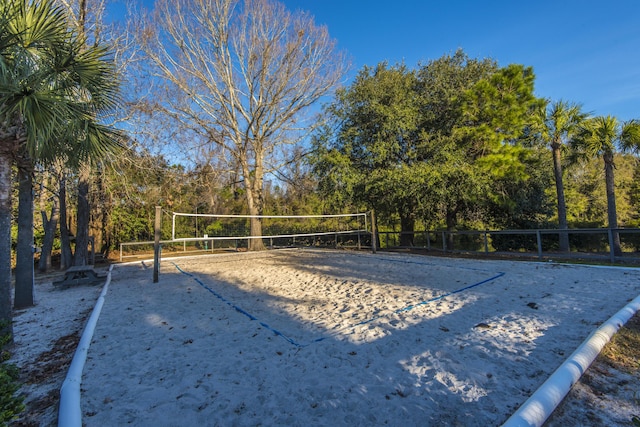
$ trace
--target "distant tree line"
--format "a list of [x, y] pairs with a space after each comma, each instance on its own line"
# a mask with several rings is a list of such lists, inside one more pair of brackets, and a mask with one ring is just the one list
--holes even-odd
[[[325, 108], [309, 145], [299, 144], [293, 147], [290, 158], [267, 176], [263, 185], [263, 214], [302, 214], [348, 212], [375, 209], [382, 229], [404, 231], [431, 229], [504, 229], [608, 227], [609, 208], [604, 159], [600, 152], [587, 149], [594, 127], [606, 118], [592, 118], [575, 103], [537, 99], [533, 94], [534, 75], [532, 69], [518, 65], [502, 67], [490, 59], [472, 59], [461, 50], [410, 70], [404, 63], [391, 66], [384, 63], [361, 70], [350, 86], [340, 89]], [[90, 197], [92, 228], [100, 252], [107, 254], [122, 242], [153, 240], [153, 206], [160, 204], [167, 211], [249, 214], [242, 172], [212, 147], [193, 149], [181, 142], [169, 145], [190, 150], [191, 163], [171, 161], [178, 157], [174, 152], [160, 153], [158, 141], [139, 134], [140, 140], [129, 139], [128, 150], [105, 162], [100, 174], [92, 177]], [[640, 170], [633, 144], [623, 145], [623, 129], [632, 129], [636, 122], [619, 124], [610, 142], [615, 168], [617, 226], [634, 227], [640, 225]], [[46, 212], [55, 200], [44, 185], [36, 193], [36, 205]], [[148, 115], [145, 124], [154, 128], [158, 138], [165, 139], [169, 131]], [[186, 138], [179, 122], [171, 122], [175, 127], [174, 142]], [[169, 217], [165, 217], [164, 237], [169, 236]], [[411, 245], [411, 233], [406, 233], [402, 244]]]

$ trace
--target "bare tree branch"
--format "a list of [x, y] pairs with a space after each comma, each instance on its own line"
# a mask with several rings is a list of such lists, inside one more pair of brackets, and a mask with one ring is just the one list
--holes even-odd
[[[145, 22], [138, 33], [139, 41], [152, 67], [154, 83], [164, 84], [163, 93], [174, 96], [163, 98], [154, 105], [154, 112], [176, 120], [208, 143], [216, 145], [225, 158], [240, 166], [247, 197], [248, 210], [252, 214], [261, 214], [263, 206], [263, 185], [265, 173], [273, 172], [272, 166], [282, 164], [283, 147], [297, 144], [313, 127], [313, 123], [305, 123], [304, 112], [335, 87], [347, 69], [346, 57], [338, 51], [326, 28], [315, 25], [312, 17], [302, 12], [290, 13], [281, 3], [270, 0], [157, 0], [153, 19]], [[260, 233], [259, 224], [255, 224], [252, 233]]]

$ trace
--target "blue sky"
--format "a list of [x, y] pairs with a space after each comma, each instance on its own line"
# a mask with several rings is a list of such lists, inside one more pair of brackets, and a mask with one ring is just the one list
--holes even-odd
[[471, 57], [492, 57], [501, 65], [516, 63], [533, 66], [536, 77], [536, 95], [554, 100], [562, 99], [583, 104], [584, 109], [596, 115], [612, 115], [624, 120], [640, 117], [640, 0], [580, 0], [543, 0], [529, 1], [505, 0], [482, 1], [462, 0], [394, 0], [284, 0], [289, 9], [306, 9], [315, 16], [316, 23], [327, 25], [331, 36], [353, 57], [355, 73], [365, 65], [374, 65], [381, 61], [392, 63], [404, 61], [410, 68], [461, 48]]
[[352, 76], [365, 65], [374, 65], [382, 61], [392, 63], [403, 62], [411, 68], [461, 48], [471, 57], [492, 57], [502, 66], [518, 63], [533, 67], [536, 75], [536, 95], [554, 100], [562, 99], [582, 104], [585, 110], [597, 115], [612, 115], [621, 120], [640, 118], [640, 0], [538, 0], [534, 1], [500, 0], [484, 1], [474, 0], [283, 0], [290, 10], [305, 10], [314, 15], [317, 24], [326, 25], [331, 36], [336, 39], [340, 48], [348, 52], [353, 62]]

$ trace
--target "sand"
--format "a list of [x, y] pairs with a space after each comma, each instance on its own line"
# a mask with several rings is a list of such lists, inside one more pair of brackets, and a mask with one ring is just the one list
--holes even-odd
[[[367, 425], [434, 425], [489, 426], [502, 424], [597, 327], [640, 293], [640, 270], [525, 262], [467, 260], [380, 253], [376, 254], [339, 251], [285, 250], [260, 253], [235, 253], [162, 261], [159, 283], [154, 283], [149, 262], [114, 267], [107, 296], [90, 348], [82, 382], [83, 423], [87, 426], [124, 425], [148, 426]], [[49, 293], [68, 296], [70, 304], [97, 299], [98, 287], [84, 287]], [[28, 341], [29, 324], [16, 324], [18, 341]], [[628, 423], [631, 414], [620, 413], [620, 420]]]

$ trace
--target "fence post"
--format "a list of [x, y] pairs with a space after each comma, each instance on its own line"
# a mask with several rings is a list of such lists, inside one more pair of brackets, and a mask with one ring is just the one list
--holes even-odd
[[377, 230], [375, 218], [375, 213], [373, 209], [371, 211], [371, 218], [372, 238], [372, 253], [376, 254], [377, 248]]
[[443, 251], [445, 252], [447, 251], [445, 231], [442, 231], [442, 241]]
[[122, 262], [123, 256], [123, 245], [124, 244], [120, 243], [120, 262]]
[[429, 252], [431, 248], [430, 247], [430, 232], [428, 231], [426, 231], [427, 247], [427, 248]]
[[537, 244], [538, 253], [538, 257], [541, 261], [542, 257], [542, 245], [541, 234], [540, 230], [536, 230]]
[[489, 250], [488, 249], [488, 241], [487, 230], [485, 230], [484, 233], [484, 242], [485, 254], [488, 254]]
[[611, 263], [615, 263], [615, 252], [614, 239], [613, 230], [610, 228], [608, 228], [608, 237], [610, 248], [610, 261]]
[[153, 279], [153, 283], [157, 283], [159, 280], [159, 273], [160, 251], [160, 246], [161, 224], [161, 206], [156, 206], [155, 215], [154, 240], [154, 256]]

